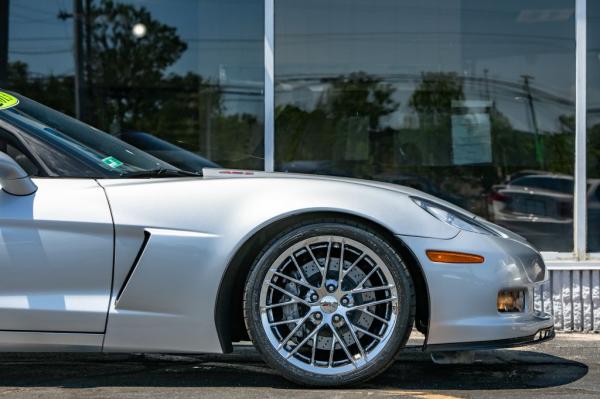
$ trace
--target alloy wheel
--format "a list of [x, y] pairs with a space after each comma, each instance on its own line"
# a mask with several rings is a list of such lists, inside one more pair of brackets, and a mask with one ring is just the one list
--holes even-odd
[[328, 235], [308, 238], [296, 243], [284, 251], [273, 263], [265, 275], [260, 294], [260, 316], [264, 332], [274, 349], [287, 361], [302, 369], [316, 374], [333, 375], [353, 371], [364, 367], [381, 352], [389, 340], [398, 316], [398, 291], [388, 267], [376, 253], [360, 242], [342, 236]]

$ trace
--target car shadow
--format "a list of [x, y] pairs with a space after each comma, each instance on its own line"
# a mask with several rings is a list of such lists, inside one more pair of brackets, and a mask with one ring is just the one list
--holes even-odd
[[583, 363], [552, 355], [524, 350], [477, 351], [474, 363], [466, 365], [439, 365], [434, 363], [427, 357], [422, 357], [420, 361], [402, 362], [402, 355], [391, 368], [375, 379], [365, 385], [372, 387], [387, 387], [400, 388], [408, 390], [465, 390], [469, 391], [533, 389], [556, 387], [574, 382], [584, 377], [588, 372], [588, 366]]
[[[263, 362], [252, 347], [237, 347], [233, 354], [223, 355], [197, 355], [191, 356], [169, 355], [89, 354], [0, 354], [0, 387], [45, 387], [68, 388], [130, 387], [240, 387], [266, 387], [278, 389], [299, 389], [300, 387], [288, 382]], [[474, 365], [435, 365], [427, 354], [414, 350], [401, 354], [391, 368], [373, 380], [349, 389], [432, 390], [479, 390], [543, 388], [561, 386], [578, 380], [587, 374], [588, 368], [585, 364], [550, 355], [524, 351], [491, 351], [478, 353]]]

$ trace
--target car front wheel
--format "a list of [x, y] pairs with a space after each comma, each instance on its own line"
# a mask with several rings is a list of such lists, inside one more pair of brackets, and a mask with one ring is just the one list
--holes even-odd
[[357, 383], [373, 377], [384, 370], [392, 363], [397, 352], [405, 345], [413, 325], [415, 304], [413, 284], [408, 270], [399, 256], [386, 240], [364, 226], [338, 221], [324, 221], [296, 226], [273, 240], [259, 256], [252, 268], [246, 284], [244, 299], [244, 311], [246, 323], [251, 338], [266, 361], [290, 380], [304, 385], [329, 386]]

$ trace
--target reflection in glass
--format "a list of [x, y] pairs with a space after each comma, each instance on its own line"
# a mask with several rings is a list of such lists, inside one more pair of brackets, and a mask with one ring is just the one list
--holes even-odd
[[596, 1], [588, 1], [587, 10], [588, 15], [587, 60], [587, 114], [588, 140], [587, 144], [588, 182], [588, 252], [600, 252], [600, 3]]
[[277, 170], [343, 175], [385, 181], [412, 186], [453, 202], [525, 236], [541, 250], [572, 252], [574, 135], [574, 73], [575, 53], [574, 0], [462, 0], [277, 0], [276, 5], [276, 166]]
[[[80, 0], [75, 2], [81, 10], [79, 25], [74, 27], [72, 2], [57, 1], [20, 0], [10, 2], [9, 19], [9, 88], [73, 116], [78, 102], [80, 119], [122, 137], [143, 137], [134, 133], [154, 136], [159, 140], [165, 140], [182, 149], [229, 167], [263, 168], [263, 0], [178, 0], [168, 1], [124, 0]], [[81, 96], [76, 101], [75, 90], [76, 85]]]

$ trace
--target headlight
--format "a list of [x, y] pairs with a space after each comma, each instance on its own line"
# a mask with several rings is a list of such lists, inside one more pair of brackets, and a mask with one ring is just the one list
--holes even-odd
[[423, 209], [438, 219], [458, 229], [482, 234], [493, 235], [497, 235], [493, 231], [480, 224], [474, 220], [464, 216], [452, 210], [424, 199], [415, 197], [411, 197], [413, 201]]

